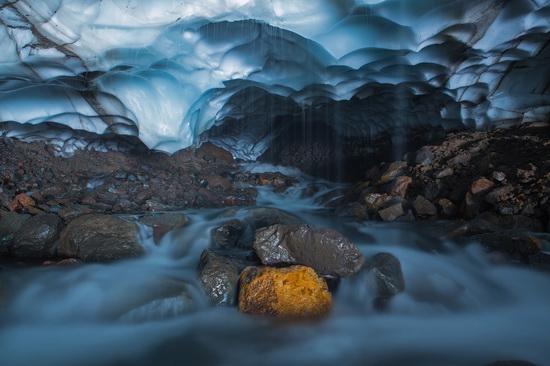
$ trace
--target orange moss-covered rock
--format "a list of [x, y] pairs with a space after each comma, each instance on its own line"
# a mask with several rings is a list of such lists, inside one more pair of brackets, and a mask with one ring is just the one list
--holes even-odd
[[240, 276], [239, 306], [240, 312], [263, 315], [271, 315], [284, 318], [313, 318], [329, 314], [332, 303], [332, 298], [325, 281], [310, 267], [296, 265], [284, 268], [264, 267], [257, 267], [251, 266], [244, 269]]

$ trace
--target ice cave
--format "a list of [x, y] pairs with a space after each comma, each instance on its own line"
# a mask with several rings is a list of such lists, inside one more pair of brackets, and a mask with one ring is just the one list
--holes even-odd
[[[402, 160], [406, 153], [460, 131], [485, 132], [517, 129], [532, 123], [550, 124], [550, 0], [0, 0], [0, 136], [8, 152], [13, 141], [42, 144], [52, 157], [69, 159], [79, 152], [162, 154], [168, 157], [209, 144], [228, 152], [240, 164], [254, 170], [273, 167], [316, 189], [311, 196], [258, 189], [257, 205], [300, 217], [302, 222], [338, 229], [355, 242], [365, 257], [388, 251], [400, 259], [405, 277], [405, 291], [394, 296], [384, 313], [372, 308], [371, 273], [340, 280], [331, 315], [325, 321], [286, 323], [241, 314], [233, 307], [209, 306], [195, 272], [200, 253], [210, 245], [212, 230], [230, 218], [246, 222], [247, 213], [222, 209], [186, 210], [186, 226], [155, 245], [151, 228], [139, 223], [139, 239], [146, 255], [137, 259], [77, 266], [74, 270], [37, 268], [21, 270], [13, 263], [0, 268], [0, 362], [6, 366], [27, 365], [384, 365], [549, 365], [550, 355], [547, 345], [550, 334], [548, 273], [511, 265], [494, 266], [478, 245], [456, 245], [439, 236], [446, 224], [433, 219], [425, 224], [345, 221], [327, 214], [319, 203], [331, 190], [340, 192], [362, 179], [372, 163], [384, 156], [386, 163]], [[525, 237], [543, 253], [550, 252], [549, 157], [543, 157], [539, 167], [517, 169], [520, 184], [532, 184], [526, 193], [540, 192], [539, 201], [519, 207], [499, 206], [499, 214], [543, 217], [543, 229], [513, 239], [514, 246]], [[14, 251], [7, 216], [11, 194], [30, 194], [38, 186], [21, 187], [26, 161], [12, 167], [0, 165], [0, 210], [0, 253]], [[480, 192], [508, 182], [495, 165], [492, 175], [462, 194], [469, 220], [481, 209], [467, 204]], [[135, 293], [154, 292], [168, 280], [185, 283], [186, 298], [166, 297], [147, 303]], [[434, 194], [433, 205], [417, 199], [409, 206], [416, 216], [429, 216], [430, 207], [446, 208]], [[110, 177], [86, 177], [85, 190], [106, 188]], [[71, 190], [66, 183], [55, 205], [65, 205]], [[214, 185], [212, 176], [195, 179], [203, 188]], [[131, 184], [140, 180], [140, 174], [129, 172], [123, 177]], [[78, 203], [100, 207], [98, 195]], [[112, 319], [115, 310], [131, 306], [136, 308]], [[549, 147], [542, 137], [528, 145]], [[121, 191], [111, 187], [101, 197]], [[234, 256], [247, 256], [241, 246]]]

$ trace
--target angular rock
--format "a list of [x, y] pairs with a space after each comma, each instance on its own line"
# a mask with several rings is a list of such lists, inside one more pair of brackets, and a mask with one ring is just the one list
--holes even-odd
[[12, 243], [14, 235], [24, 224], [32, 216], [25, 214], [19, 214], [11, 211], [6, 213], [1, 217], [0, 222], [0, 255], [8, 253], [8, 248]]
[[304, 266], [293, 266], [284, 268], [258, 267], [246, 267], [240, 275], [239, 310], [244, 313], [274, 316], [284, 318], [316, 318], [326, 315], [330, 312], [332, 304], [332, 298], [325, 281], [311, 268]]
[[491, 181], [485, 178], [480, 178], [472, 183], [471, 190], [472, 194], [477, 195], [485, 195], [494, 187], [494, 183]]
[[390, 164], [390, 165], [382, 175], [380, 179], [381, 182], [384, 183], [389, 182], [393, 180], [397, 177], [403, 175], [406, 170], [408, 164], [404, 161], [398, 161]]
[[412, 183], [412, 178], [411, 178], [407, 176], [401, 176], [396, 178], [392, 185], [390, 192], [390, 196], [398, 196], [402, 198], [405, 198], [408, 189], [410, 184]]
[[17, 195], [13, 201], [9, 203], [8, 208], [12, 211], [19, 211], [24, 208], [31, 206], [33, 207], [36, 206], [36, 202], [31, 197], [24, 193], [21, 193]]
[[437, 208], [428, 200], [424, 197], [420, 195], [418, 195], [414, 201], [413, 200], [412, 205], [417, 215], [418, 216], [422, 217], [431, 216], [437, 215]]
[[237, 247], [238, 241], [243, 233], [245, 228], [244, 224], [240, 220], [236, 219], [232, 219], [215, 228], [211, 229], [211, 234], [213, 243], [220, 247], [225, 249]]
[[480, 234], [491, 233], [499, 229], [497, 226], [485, 220], [479, 219], [472, 219], [463, 225], [457, 228], [447, 235], [447, 239], [455, 239], [463, 237], [467, 237]]
[[369, 193], [364, 196], [363, 201], [367, 209], [372, 212], [375, 212], [388, 206], [390, 201], [392, 201], [392, 197], [390, 197], [386, 194], [374, 193]]
[[364, 257], [355, 245], [345, 237], [333, 229], [316, 227], [308, 225], [273, 225], [268, 227], [256, 230], [253, 246], [261, 261], [267, 265], [300, 264], [311, 267], [321, 275], [330, 275], [342, 277], [349, 276], [357, 272], [364, 262]]
[[354, 202], [341, 207], [337, 211], [336, 209], [336, 214], [341, 217], [352, 217], [357, 218], [361, 220], [368, 220], [369, 217], [367, 209], [361, 204], [357, 202]]
[[455, 175], [454, 174], [454, 169], [450, 167], [446, 167], [435, 172], [433, 176], [435, 179], [439, 179], [447, 177]]
[[44, 258], [52, 256], [55, 252], [55, 246], [59, 237], [63, 224], [62, 220], [58, 215], [52, 214], [43, 214], [32, 217], [24, 223], [14, 235], [12, 244], [9, 248], [11, 255], [16, 257], [39, 258]]
[[208, 249], [202, 252], [197, 270], [199, 275], [199, 279], [206, 294], [210, 301], [214, 305], [235, 305], [237, 301], [238, 286], [240, 270], [240, 262], [236, 260], [219, 255]]
[[458, 214], [458, 207], [451, 201], [445, 198], [441, 198], [437, 202], [441, 209], [441, 213], [443, 217], [452, 217]]
[[394, 221], [398, 218], [405, 214], [404, 213], [401, 202], [386, 208], [379, 211], [378, 212], [383, 221]]
[[71, 221], [67, 227], [62, 231], [59, 241], [58, 248], [58, 255], [65, 257], [76, 257], [85, 261], [110, 261], [118, 259], [140, 256], [144, 253], [144, 249], [139, 243], [137, 237], [139, 232], [139, 228], [136, 224], [122, 219], [116, 216], [92, 214], [81, 216]]
[[434, 156], [432, 152], [429, 147], [425, 146], [418, 150], [417, 149], [415, 161], [417, 165], [418, 164], [426, 166], [431, 165], [434, 158]]

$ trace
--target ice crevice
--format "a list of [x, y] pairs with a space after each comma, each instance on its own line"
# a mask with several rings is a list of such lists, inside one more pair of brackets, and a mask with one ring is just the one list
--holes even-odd
[[336, 1], [276, 0], [179, 1], [59, 0], [1, 0], [0, 7], [0, 133], [3, 137], [48, 141], [57, 154], [70, 154], [78, 148], [115, 149], [135, 145], [170, 153], [208, 140], [231, 151], [238, 158], [253, 160], [272, 151], [284, 136], [308, 130], [292, 139], [311, 142], [327, 133], [360, 155], [375, 149], [381, 138], [397, 144], [402, 139], [418, 138], [429, 139], [448, 131], [466, 128], [481, 129], [512, 126], [550, 118], [550, 0], [413, 1], [393, 0], [377, 1], [355, 0]]

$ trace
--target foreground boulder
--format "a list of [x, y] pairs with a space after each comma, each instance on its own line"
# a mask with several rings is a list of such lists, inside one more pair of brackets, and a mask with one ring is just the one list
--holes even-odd
[[142, 255], [144, 251], [143, 247], [139, 244], [137, 237], [139, 230], [138, 226], [133, 223], [111, 215], [85, 215], [72, 220], [62, 233], [58, 245], [58, 255], [64, 257], [76, 257], [85, 261], [110, 261], [123, 258], [134, 257]]
[[284, 268], [258, 267], [251, 266], [244, 269], [240, 277], [239, 308], [240, 312], [262, 315], [270, 315], [285, 318], [314, 318], [329, 314], [332, 304], [332, 299], [326, 283], [313, 269], [303, 266], [293, 266]]
[[211, 250], [207, 249], [202, 252], [198, 268], [199, 280], [210, 302], [214, 305], [236, 305], [237, 293], [240, 269], [239, 261], [216, 254]]
[[0, 224], [0, 255], [8, 253], [8, 248], [12, 243], [15, 234], [24, 224], [32, 216], [25, 214], [20, 214], [13, 212], [8, 212], [1, 217]]
[[44, 258], [52, 256], [55, 252], [55, 245], [62, 229], [63, 223], [60, 217], [54, 214], [43, 214], [32, 217], [25, 222], [14, 235], [12, 244], [9, 249], [12, 256], [19, 257], [29, 257]]
[[316, 227], [309, 225], [274, 225], [256, 230], [253, 246], [262, 263], [267, 265], [300, 264], [311, 267], [321, 275], [328, 275], [340, 277], [350, 276], [359, 271], [364, 262], [364, 257], [355, 245], [345, 237], [333, 229]]

